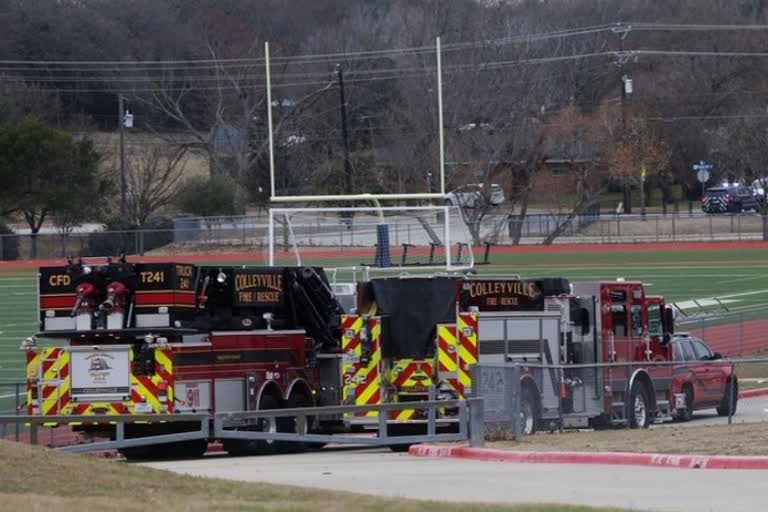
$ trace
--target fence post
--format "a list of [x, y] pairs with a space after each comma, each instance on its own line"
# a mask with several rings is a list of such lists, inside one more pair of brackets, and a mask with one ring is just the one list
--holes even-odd
[[[428, 416], [428, 425], [427, 434], [430, 438], [436, 436], [436, 413], [437, 411], [435, 407], [430, 407], [427, 412]], [[436, 389], [434, 385], [430, 385], [428, 389], [428, 401], [436, 401]]]
[[[625, 385], [626, 387], [624, 395], [626, 415], [626, 427], [627, 429], [631, 428], [631, 416], [634, 412], [634, 405], [631, 400], [631, 391], [630, 387], [631, 379], [631, 368], [630, 364], [626, 364], [625, 367], [626, 376], [625, 377], [626, 383]], [[647, 414], [650, 414], [649, 411], [645, 410]], [[673, 220], [674, 223], [674, 217]]]
[[485, 433], [484, 412], [484, 399], [479, 397], [472, 397], [467, 400], [467, 404], [469, 407], [470, 447], [482, 447], [484, 444]]
[[523, 419], [521, 416], [520, 404], [521, 392], [520, 386], [521, 382], [520, 375], [520, 367], [516, 362], [511, 369], [511, 377], [512, 381], [510, 386], [511, 392], [511, 414], [513, 422], [513, 433], [516, 441], [518, 441], [524, 436], [524, 429], [521, 424]]
[[738, 349], [738, 355], [742, 355], [744, 350], [743, 346], [744, 338], [744, 316], [743, 312], [739, 312], [739, 326]]
[[388, 437], [387, 426], [387, 420], [389, 412], [390, 411], [380, 410], [378, 412], [378, 436], [381, 440], [382, 438], [386, 439]]
[[[728, 410], [728, 425], [732, 424], [733, 408], [732, 403], [733, 405], [735, 398], [735, 392], [736, 394], [735, 387], [732, 380], [729, 387], [729, 391]], [[731, 362], [731, 376], [735, 375], [735, 363]]]
[[672, 239], [673, 241], [676, 240], [676, 227], [675, 222], [676, 216], [673, 216], [672, 219]]
[[[15, 385], [15, 403], [16, 407], [15, 408], [15, 412], [16, 416], [20, 416], [20, 405], [19, 401], [20, 399], [20, 395], [19, 391], [20, 383], [16, 382]], [[20, 437], [20, 424], [16, 422], [15, 427], [15, 441], [18, 442]]]
[[35, 445], [39, 444], [38, 443], [38, 424], [31, 420], [30, 425], [30, 444]]

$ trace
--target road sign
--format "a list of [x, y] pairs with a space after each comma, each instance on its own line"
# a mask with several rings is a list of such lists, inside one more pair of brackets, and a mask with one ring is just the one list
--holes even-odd
[[699, 163], [692, 166], [693, 170], [697, 171], [704, 170], [708, 171], [713, 169], [713, 165], [709, 163], [703, 162], [705, 161], [700, 161]]
[[710, 176], [710, 174], [708, 170], [704, 169], [700, 169], [697, 173], [697, 178], [700, 183], [705, 183], [709, 180]]

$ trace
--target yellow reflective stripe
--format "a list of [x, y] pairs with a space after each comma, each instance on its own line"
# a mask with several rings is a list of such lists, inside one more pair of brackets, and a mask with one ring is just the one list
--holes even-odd
[[155, 395], [140, 382], [135, 376], [131, 375], [131, 388], [135, 387], [139, 393], [145, 398], [146, 402], [152, 406], [153, 412], [157, 413], [160, 412], [160, 403], [158, 397]]
[[439, 340], [443, 340], [450, 346], [456, 347], [457, 343], [457, 339], [448, 327], [444, 325], [438, 325], [438, 363], [445, 367], [445, 371], [452, 372], [456, 370], [457, 363], [455, 357], [457, 355], [448, 353], [442, 346]]
[[412, 409], [408, 409], [410, 410], [405, 410], [399, 411], [395, 418], [395, 419], [399, 421], [411, 419], [415, 414], [416, 411]]

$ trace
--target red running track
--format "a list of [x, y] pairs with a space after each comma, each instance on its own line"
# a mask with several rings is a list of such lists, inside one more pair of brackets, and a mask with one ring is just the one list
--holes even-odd
[[720, 352], [726, 356], [754, 353], [768, 350], [768, 319], [757, 319], [743, 322], [741, 331], [738, 323], [729, 324], [689, 330], [690, 335], [702, 338], [715, 351]]

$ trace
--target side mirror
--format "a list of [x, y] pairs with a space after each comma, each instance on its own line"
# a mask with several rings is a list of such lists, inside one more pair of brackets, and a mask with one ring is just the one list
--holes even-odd
[[674, 334], [675, 321], [674, 320], [674, 312], [671, 306], [666, 306], [664, 309], [664, 331], [670, 334], [670, 335]]
[[724, 358], [723, 357], [723, 355], [721, 353], [717, 352], [716, 352], [711, 356], [710, 360], [715, 360]]
[[590, 322], [590, 312], [585, 308], [580, 308], [578, 312], [578, 317], [581, 328], [581, 335], [587, 335], [590, 331], [591, 327]]
[[662, 345], [668, 345], [670, 342], [672, 338], [672, 334], [668, 332], [665, 332], [662, 337], [660, 341]]

